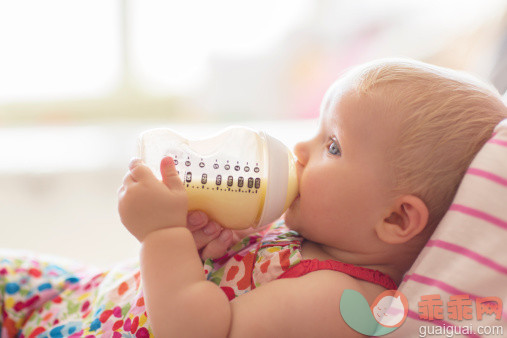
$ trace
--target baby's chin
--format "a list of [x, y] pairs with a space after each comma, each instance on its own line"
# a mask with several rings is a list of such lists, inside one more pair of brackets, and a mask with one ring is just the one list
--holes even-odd
[[294, 230], [297, 231], [298, 226], [297, 225], [297, 218], [294, 212], [294, 210], [292, 210], [289, 208], [285, 214], [283, 216], [284, 222], [285, 220], [285, 224], [290, 230]]
[[282, 219], [284, 220], [286, 226], [289, 228], [291, 227], [291, 223], [292, 224], [290, 215], [288, 215], [288, 211], [283, 215]]

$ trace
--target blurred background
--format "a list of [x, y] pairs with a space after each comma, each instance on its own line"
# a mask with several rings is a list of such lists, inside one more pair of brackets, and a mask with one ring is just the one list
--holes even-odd
[[122, 227], [116, 210], [117, 194], [130, 158], [136, 154], [136, 138], [141, 131], [154, 127], [171, 127], [192, 138], [208, 136], [228, 125], [238, 124], [266, 130], [292, 146], [298, 140], [310, 137], [314, 131], [320, 102], [328, 86], [348, 67], [380, 57], [408, 57], [469, 72], [494, 84], [502, 94], [507, 90], [507, 2], [503, 0], [274, 0], [241, 1], [235, 0], [142, 1], [138, 0], [76, 0], [16, 1], [0, 0], [0, 247], [24, 249], [63, 256], [104, 267], [137, 254], [138, 244]]

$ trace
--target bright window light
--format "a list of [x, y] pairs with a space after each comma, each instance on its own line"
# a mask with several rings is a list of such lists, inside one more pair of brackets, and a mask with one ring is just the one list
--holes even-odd
[[139, 1], [134, 1], [130, 13], [132, 21], [132, 49], [133, 71], [144, 87], [156, 92], [179, 91], [200, 83], [206, 75], [206, 64], [213, 55], [228, 56], [243, 56], [254, 57], [267, 51], [281, 41], [285, 34], [295, 27], [309, 15], [308, 11], [313, 7], [310, 0], [268, 0], [246, 1], [228, 0], [154, 1]]
[[88, 0], [84, 1], [50, 0], [40, 1], [18, 0], [16, 1], [0, 1], [0, 102], [31, 100], [45, 100], [103, 95], [105, 91], [110, 90], [117, 84], [120, 70], [119, 25], [120, 15], [118, 1]]

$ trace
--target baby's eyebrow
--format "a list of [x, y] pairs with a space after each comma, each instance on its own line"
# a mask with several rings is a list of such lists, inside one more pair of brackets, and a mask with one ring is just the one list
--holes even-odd
[[337, 124], [335, 124], [332, 129], [331, 131], [332, 133], [332, 138], [336, 143], [339, 149], [343, 156], [343, 148], [342, 144], [343, 136], [343, 129]]
[[343, 130], [338, 123], [334, 122], [332, 127], [331, 129], [331, 133], [336, 140], [338, 143], [342, 137], [343, 133]]

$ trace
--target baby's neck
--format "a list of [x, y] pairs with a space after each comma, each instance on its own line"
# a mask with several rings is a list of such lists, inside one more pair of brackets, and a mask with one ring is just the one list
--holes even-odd
[[[404, 273], [409, 269], [413, 262], [411, 259], [404, 259], [392, 263], [386, 256], [377, 254], [352, 252], [330, 247], [304, 239], [302, 246], [302, 250], [301, 251], [303, 259], [314, 259], [325, 260], [330, 259], [379, 271], [391, 277], [395, 281], [398, 286], [401, 283]], [[396, 255], [399, 257], [407, 257], [411, 255]]]

